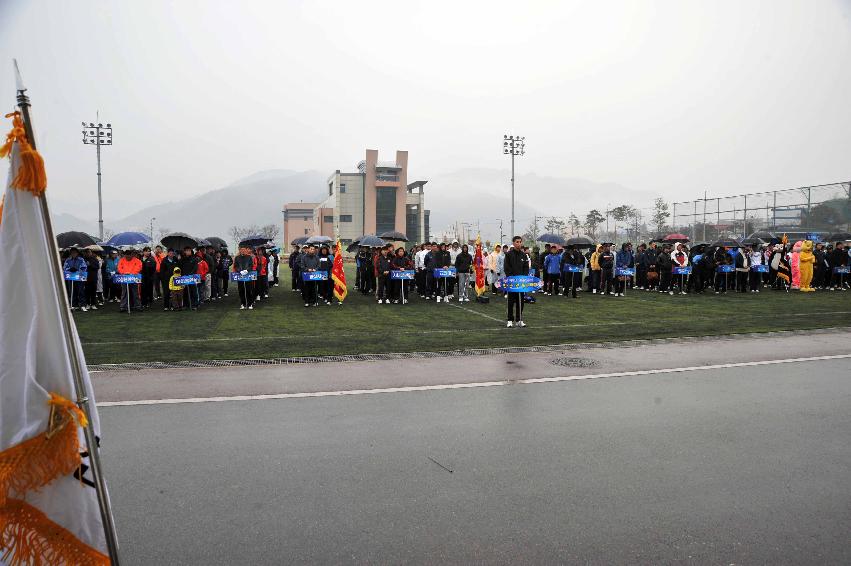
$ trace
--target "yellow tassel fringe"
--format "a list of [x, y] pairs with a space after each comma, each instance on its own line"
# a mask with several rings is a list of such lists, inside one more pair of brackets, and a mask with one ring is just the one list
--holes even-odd
[[84, 413], [72, 402], [51, 392], [49, 403], [51, 407], [51, 416], [47, 431], [0, 452], [0, 509], [12, 492], [22, 495], [29, 491], [39, 489], [56, 478], [71, 473], [81, 465], [80, 448], [77, 427], [87, 425]]
[[107, 566], [110, 562], [108, 557], [78, 540], [71, 532], [50, 520], [43, 512], [23, 501], [15, 499], [8, 499], [3, 507], [0, 507], [0, 550], [2, 559], [10, 566]]
[[20, 166], [15, 177], [12, 182], [11, 187], [32, 192], [36, 197], [44, 194], [47, 184], [46, 173], [43, 158], [31, 145], [26, 136], [24, 125], [19, 112], [15, 111], [4, 117], [13, 119], [13, 126], [11, 131], [7, 134], [5, 143], [0, 148], [0, 158], [5, 157], [10, 154], [14, 141], [19, 144]]

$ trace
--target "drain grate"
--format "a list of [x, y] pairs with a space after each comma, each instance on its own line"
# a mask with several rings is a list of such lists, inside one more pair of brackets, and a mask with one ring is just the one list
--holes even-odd
[[574, 368], [590, 368], [597, 367], [600, 365], [597, 360], [577, 357], [560, 357], [550, 360], [551, 364], [558, 366]]

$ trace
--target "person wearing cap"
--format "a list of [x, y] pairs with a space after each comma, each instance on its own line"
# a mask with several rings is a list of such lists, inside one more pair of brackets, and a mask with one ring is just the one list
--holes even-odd
[[[125, 284], [121, 285], [122, 291], [120, 310], [142, 310], [139, 301], [139, 284], [134, 283], [132, 284]], [[134, 257], [132, 250], [127, 249], [124, 253], [124, 257], [119, 260], [117, 267], [117, 273], [123, 275], [130, 274], [137, 275], [142, 273], [142, 262], [138, 257]]]
[[[172, 307], [171, 302], [172, 296], [171, 279], [177, 265], [178, 260], [175, 256], [175, 251], [170, 248], [160, 262], [158, 276], [160, 281], [160, 285], [163, 293], [163, 310], [168, 310]], [[180, 303], [182, 307], [182, 285], [180, 290], [181, 292]]]

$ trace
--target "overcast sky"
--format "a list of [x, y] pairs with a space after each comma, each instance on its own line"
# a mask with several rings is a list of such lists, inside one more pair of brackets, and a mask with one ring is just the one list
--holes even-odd
[[396, 148], [410, 150], [412, 176], [422, 178], [464, 167], [507, 167], [500, 146], [504, 132], [527, 136], [527, 153], [518, 164], [523, 172], [615, 182], [682, 200], [704, 191], [720, 195], [851, 179], [851, 3], [847, 0], [527, 2], [463, 1], [352, 2], [74, 1], [0, 0], [0, 99], [10, 111], [15, 101], [11, 57], [18, 58], [32, 100], [38, 140], [46, 159], [52, 194], [59, 198], [95, 198], [94, 148], [81, 143], [81, 120], [113, 122], [115, 146], [104, 149], [104, 184], [110, 198], [149, 202], [201, 193], [262, 169], [352, 169], [368, 146], [391, 158]]

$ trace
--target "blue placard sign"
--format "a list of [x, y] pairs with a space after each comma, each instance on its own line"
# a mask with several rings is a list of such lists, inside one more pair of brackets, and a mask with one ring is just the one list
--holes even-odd
[[753, 265], [750, 269], [752, 272], [765, 273], [769, 272], [769, 266], [767, 265]]
[[112, 278], [112, 282], [116, 284], [137, 284], [142, 282], [142, 274], [115, 274]]
[[818, 243], [822, 241], [821, 239], [821, 235], [818, 233], [808, 233], [806, 239], [809, 240], [813, 241], [814, 243]]
[[71, 272], [65, 271], [64, 274], [64, 279], [67, 281], [76, 281], [83, 282], [87, 281], [87, 272], [79, 271], [75, 272]]
[[543, 287], [543, 283], [539, 278], [531, 276], [510, 276], [499, 279], [498, 283], [500, 288], [507, 292], [524, 293], [528, 293], [536, 291]]
[[735, 272], [735, 266], [733, 265], [719, 265], [716, 270], [719, 273], [730, 273]]
[[433, 273], [435, 278], [451, 278], [456, 276], [456, 268], [452, 267], [447, 268], [438, 268], [434, 269]]
[[565, 272], [576, 273], [582, 273], [584, 270], [584, 266], [578, 265], [568, 264], [564, 264], [564, 268], [563, 271]]
[[703, 258], [703, 254], [697, 254], [693, 257], [692, 262], [692, 264], [696, 264], [700, 262]]
[[302, 277], [303, 281], [324, 281], [328, 279], [327, 272], [323, 271], [316, 271], [312, 272], [303, 272]]
[[394, 280], [411, 280], [415, 279], [415, 270], [392, 270], [390, 273], [390, 278]]
[[257, 271], [249, 271], [244, 275], [240, 272], [230, 272], [230, 281], [240, 282], [257, 281]]
[[691, 275], [692, 271], [692, 266], [674, 266], [671, 272], [675, 275]]
[[833, 267], [833, 273], [840, 274], [851, 274], [851, 267], [847, 266], [841, 266], [837, 267]]
[[200, 274], [191, 274], [173, 278], [175, 285], [195, 285], [200, 284]]
[[615, 270], [616, 276], [635, 276], [635, 268], [619, 267]]

